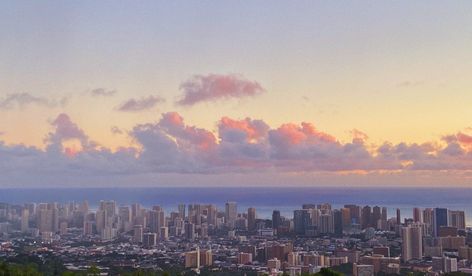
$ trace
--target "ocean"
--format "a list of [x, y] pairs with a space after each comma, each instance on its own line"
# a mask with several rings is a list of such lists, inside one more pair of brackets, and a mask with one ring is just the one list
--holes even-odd
[[167, 211], [176, 210], [179, 203], [209, 203], [217, 205], [220, 210], [224, 210], [224, 204], [228, 201], [236, 201], [240, 212], [249, 207], [256, 207], [258, 218], [270, 218], [274, 209], [280, 210], [283, 216], [292, 217], [294, 209], [300, 209], [303, 203], [330, 203], [336, 208], [349, 204], [365, 205], [387, 207], [389, 217], [395, 216], [395, 209], [400, 208], [402, 217], [412, 217], [412, 208], [442, 207], [454, 210], [465, 210], [467, 225], [472, 225], [472, 188], [405, 188], [339, 187], [148, 187], [142, 188], [8, 188], [0, 189], [0, 202], [19, 204], [30, 202], [56, 202], [63, 203], [72, 201], [79, 202], [87, 199], [92, 208], [96, 207], [100, 200], [115, 200], [120, 205], [128, 205], [134, 203], [139, 203], [146, 208], [155, 205], [161, 205]]

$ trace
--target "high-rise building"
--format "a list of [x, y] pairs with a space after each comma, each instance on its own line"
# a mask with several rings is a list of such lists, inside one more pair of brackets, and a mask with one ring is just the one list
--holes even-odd
[[316, 204], [310, 203], [304, 203], [306, 204], [302, 204], [302, 209], [315, 209], [317, 208]]
[[381, 209], [379, 206], [374, 206], [372, 210], [372, 227], [377, 228], [375, 229], [379, 229], [382, 228], [378, 226], [380, 226], [381, 218], [382, 218]]
[[445, 273], [449, 273], [458, 271], [457, 263], [457, 259], [456, 258], [444, 257], [433, 257], [432, 260], [433, 267], [433, 271]]
[[320, 203], [322, 204], [317, 204], [317, 209], [321, 210], [323, 212], [326, 210], [331, 210], [332, 208], [331, 209], [331, 204], [329, 203]]
[[157, 234], [155, 233], [144, 233], [143, 236], [143, 246], [146, 248], [151, 248], [155, 246], [156, 246], [157, 242]]
[[83, 234], [87, 236], [89, 236], [93, 234], [93, 229], [94, 223], [91, 221], [85, 221], [84, 223], [83, 230]]
[[27, 209], [28, 209], [30, 218], [34, 217], [36, 214], [36, 203], [26, 203], [25, 205], [24, 203], [24, 208]]
[[131, 211], [129, 206], [120, 206], [118, 215], [121, 223], [120, 227], [122, 231], [126, 231], [130, 230], [131, 222], [132, 222], [131, 217]]
[[399, 208], [397, 208], [396, 211], [396, 223], [397, 225], [401, 225], [402, 224], [401, 221], [401, 213]]
[[429, 236], [433, 234], [433, 209], [431, 208], [427, 208], [423, 210], [423, 214], [422, 219], [423, 217], [423, 223], [425, 224], [426, 230], [427, 235]]
[[160, 240], [168, 240], [169, 236], [169, 231], [168, 227], [164, 226], [162, 226], [161, 228], [160, 226], [159, 236]]
[[199, 268], [200, 266], [200, 252], [198, 247], [195, 251], [186, 252], [185, 255], [185, 267], [188, 268]]
[[101, 232], [107, 225], [108, 220], [107, 211], [105, 210], [97, 210], [96, 213], [96, 228], [98, 233], [102, 233]]
[[101, 238], [103, 241], [107, 241], [111, 240], [115, 238], [117, 233], [116, 228], [113, 228], [109, 226], [106, 226], [101, 232], [100, 234]]
[[[319, 209], [309, 209], [308, 212], [311, 218], [311, 225], [314, 226], [319, 227], [320, 223], [320, 217], [322, 213], [323, 212]], [[325, 212], [329, 212], [329, 210], [325, 210]]]
[[149, 225], [150, 232], [155, 233], [159, 233], [161, 227], [164, 227], [163, 222], [164, 216], [164, 212], [161, 210], [150, 210], [149, 213], [149, 221], [148, 225]]
[[333, 210], [334, 229], [334, 233], [337, 235], [342, 235], [343, 233], [343, 220], [342, 211], [338, 210]]
[[467, 259], [468, 261], [472, 261], [472, 247], [466, 246], [461, 246], [458, 251], [459, 253], [459, 257], [463, 259]]
[[235, 202], [227, 202], [225, 205], [225, 221], [227, 226], [231, 228], [234, 228], [234, 225], [237, 218], [237, 203]]
[[375, 246], [373, 249], [373, 254], [376, 255], [381, 255], [385, 257], [390, 257], [390, 247], [386, 246]]
[[416, 222], [423, 222], [422, 216], [422, 212], [421, 208], [416, 207], [414, 208], [413, 209], [413, 221]]
[[433, 236], [438, 237], [439, 235], [439, 230], [441, 226], [448, 226], [448, 210], [445, 208], [434, 208], [433, 211], [433, 216], [432, 220], [433, 224]]
[[274, 210], [272, 214], [272, 227], [273, 229], [277, 229], [281, 224], [281, 215], [279, 210]]
[[311, 220], [309, 212], [307, 209], [302, 209], [300, 210], [294, 210], [294, 215], [293, 219], [294, 225], [294, 230], [295, 234], [300, 235], [305, 235], [305, 231], [308, 226], [311, 225]]
[[141, 225], [135, 225], [133, 229], [134, 229], [133, 236], [133, 242], [138, 243], [142, 243], [143, 241], [143, 226]]
[[217, 207], [214, 205], [209, 205], [207, 211], [207, 223], [210, 225], [216, 226], [217, 224]]
[[185, 234], [185, 238], [190, 241], [195, 239], [195, 225], [192, 223], [186, 223], [185, 226], [185, 230], [184, 228]]
[[422, 243], [423, 239], [421, 227], [410, 225], [402, 228], [402, 261], [406, 262], [413, 259], [422, 259], [423, 255], [423, 247]]
[[351, 220], [350, 224], [361, 224], [361, 207], [356, 205], [350, 204], [346, 204], [348, 205], [344, 205], [344, 208], [348, 208], [350, 213]]
[[213, 264], [213, 255], [211, 249], [206, 249], [208, 250], [200, 250], [200, 265], [201, 267], [212, 266]]
[[21, 217], [21, 231], [24, 232], [28, 231], [29, 229], [29, 209], [25, 208], [22, 210]]
[[303, 257], [303, 264], [306, 266], [310, 265], [318, 267], [322, 267], [325, 266], [325, 256], [312, 253], [308, 253], [310, 254], [304, 254]]
[[256, 209], [251, 207], [252, 208], [248, 208], [247, 214], [248, 226], [248, 230], [253, 231], [256, 229]]
[[383, 230], [387, 230], [387, 222], [388, 218], [387, 209], [386, 207], [382, 207], [382, 211], [381, 218], [382, 228]]
[[349, 228], [352, 222], [351, 218], [350, 209], [348, 208], [342, 208], [340, 209], [342, 216], [342, 220], [343, 228]]
[[370, 227], [372, 227], [372, 220], [371, 222], [372, 216], [371, 207], [367, 205], [362, 208], [361, 215], [361, 224], [363, 229]]
[[287, 256], [287, 261], [289, 266], [296, 266], [300, 265], [301, 261], [301, 254], [300, 256], [299, 252], [289, 252]]
[[334, 233], [334, 220], [332, 212], [328, 212], [330, 213], [322, 214], [320, 216], [320, 221], [318, 231], [322, 234], [328, 234]]
[[253, 260], [252, 257], [254, 256], [251, 253], [239, 252], [237, 256], [238, 264], [251, 264]]
[[202, 208], [203, 207], [199, 204], [189, 204], [188, 207], [188, 216], [189, 222], [191, 222], [195, 224], [197, 226], [201, 224]]
[[186, 208], [185, 204], [180, 204], [179, 203], [178, 208], [179, 215], [181, 219], [185, 219], [185, 208]]
[[141, 212], [141, 207], [139, 203], [133, 203], [131, 206], [131, 220], [134, 222], [137, 217], [140, 216]]
[[59, 231], [60, 235], [66, 235], [68, 232], [68, 225], [67, 221], [62, 221], [59, 225]]
[[114, 201], [105, 201], [101, 200], [100, 203], [99, 210], [104, 210], [108, 211], [106, 212], [108, 217], [112, 217], [116, 215], [116, 202]]
[[433, 209], [431, 208], [425, 208], [423, 211], [423, 221], [424, 223], [432, 225], [433, 223]]
[[37, 218], [37, 224], [40, 232], [50, 232], [54, 233], [57, 232], [58, 228], [58, 213], [57, 204], [53, 203], [41, 203], [38, 205]]
[[268, 269], [277, 271], [280, 270], [281, 266], [281, 261], [279, 259], [275, 258], [274, 259], [270, 259], [267, 261], [267, 265]]
[[456, 211], [450, 210], [449, 213], [449, 217], [448, 222], [449, 220], [449, 226], [455, 227], [459, 230], [465, 230], [465, 212], [463, 211]]

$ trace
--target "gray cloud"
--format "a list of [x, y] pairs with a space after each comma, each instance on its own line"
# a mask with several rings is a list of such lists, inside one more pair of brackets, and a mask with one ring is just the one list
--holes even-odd
[[109, 97], [113, 96], [118, 92], [115, 90], [107, 90], [103, 88], [98, 88], [94, 89], [90, 92], [92, 96], [97, 97], [101, 97], [99, 96], [105, 97]]
[[166, 101], [162, 97], [150, 95], [152, 96], [144, 97], [139, 99], [135, 99], [133, 98], [126, 101], [120, 105], [117, 109], [117, 110], [125, 112], [136, 112], [148, 110], [154, 108], [158, 104]]
[[4, 109], [6, 110], [16, 108], [18, 107], [21, 108], [31, 105], [44, 106], [42, 107], [53, 108], [59, 106], [63, 106], [67, 104], [67, 99], [63, 98], [58, 101], [49, 99], [44, 97], [34, 96], [28, 93], [13, 93], [7, 95], [0, 100], [0, 109]]
[[120, 129], [120, 128], [116, 126], [112, 126], [110, 129], [111, 133], [116, 134], [116, 135], [123, 134], [124, 132], [124, 131]]

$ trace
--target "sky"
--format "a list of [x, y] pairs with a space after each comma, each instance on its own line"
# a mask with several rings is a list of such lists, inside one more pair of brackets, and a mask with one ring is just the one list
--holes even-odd
[[12, 1], [0, 1], [0, 187], [137, 186], [213, 185], [342, 186], [472, 186], [472, 77], [472, 3], [467, 1], [256, 1]]

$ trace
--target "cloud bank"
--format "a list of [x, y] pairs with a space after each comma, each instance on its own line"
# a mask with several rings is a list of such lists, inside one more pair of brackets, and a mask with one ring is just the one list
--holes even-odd
[[[393, 144], [386, 142], [378, 146], [367, 145], [368, 135], [358, 130], [352, 130], [352, 141], [342, 143], [335, 137], [316, 128], [314, 124], [308, 122], [296, 123], [287, 123], [274, 128], [263, 121], [249, 118], [242, 119], [222, 118], [217, 122], [217, 132], [186, 124], [184, 118], [176, 112], [163, 113], [157, 122], [136, 125], [127, 133], [137, 145], [119, 148], [113, 151], [91, 140], [87, 134], [66, 114], [59, 114], [51, 123], [51, 130], [45, 137], [46, 148], [42, 149], [20, 145], [10, 145], [0, 142], [0, 184], [25, 183], [30, 185], [39, 184], [43, 185], [50, 181], [76, 184], [92, 180], [107, 183], [113, 179], [131, 179], [145, 175], [219, 175], [239, 173], [256, 174], [287, 173], [291, 174], [306, 173], [319, 173], [337, 175], [354, 174], [374, 174], [378, 175], [427, 171], [431, 173], [447, 171], [460, 171], [468, 175], [472, 169], [472, 135], [462, 132], [442, 137], [441, 141], [433, 143], [413, 144], [403, 143]], [[72, 141], [79, 145], [75, 148], [68, 145]]]

